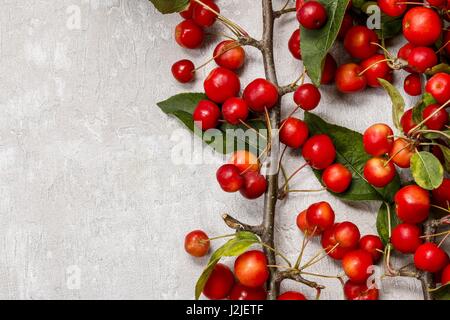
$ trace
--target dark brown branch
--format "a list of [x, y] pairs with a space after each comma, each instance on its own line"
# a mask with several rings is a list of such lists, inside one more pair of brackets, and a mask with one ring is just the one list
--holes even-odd
[[253, 226], [246, 224], [243, 223], [238, 220], [227, 214], [223, 214], [222, 217], [227, 226], [237, 231], [246, 231], [254, 233], [258, 235], [258, 236], [262, 236], [263, 232], [263, 227], [261, 226]]
[[285, 14], [289, 13], [296, 12], [296, 8], [294, 7], [290, 8], [287, 8], [280, 10], [274, 12], [274, 17], [275, 19], [280, 17]]
[[[262, 241], [272, 247], [274, 247], [274, 228], [278, 190], [278, 173], [272, 167], [277, 165], [278, 157], [278, 139], [271, 138], [272, 144], [272, 148], [268, 156], [269, 162], [267, 165], [269, 169], [276, 173], [267, 175], [268, 185], [268, 189], [265, 196], [264, 205], [263, 221], [262, 225], [264, 229], [262, 237]], [[278, 87], [278, 81], [275, 66], [273, 51], [274, 16], [272, 0], [262, 0], [263, 20], [263, 28], [262, 51], [266, 78]], [[271, 276], [268, 285], [268, 299], [275, 300], [279, 293], [279, 289], [281, 281], [277, 279], [277, 270], [271, 267]], [[273, 130], [279, 127], [281, 113], [280, 108], [280, 100], [278, 105], [270, 111], [270, 120]], [[270, 250], [265, 249], [269, 265], [276, 265], [276, 258], [274, 253]]]
[[292, 84], [288, 85], [279, 87], [279, 94], [282, 96], [286, 95], [286, 94], [294, 92], [298, 89], [298, 85], [293, 85]]
[[315, 282], [305, 279], [300, 273], [300, 271], [296, 270], [288, 270], [286, 271], [281, 271], [276, 273], [276, 280], [280, 283], [284, 280], [289, 279], [306, 285], [312, 288], [319, 289], [325, 289], [325, 287]]
[[[264, 249], [269, 265], [277, 266], [275, 251], [268, 248], [275, 248], [274, 243], [274, 231], [276, 208], [278, 193], [278, 170], [277, 170], [279, 158], [279, 139], [276, 137], [270, 137], [272, 147], [267, 155], [267, 161], [264, 166], [270, 171], [267, 175], [268, 188], [265, 195], [264, 204], [263, 220], [261, 226], [251, 226], [243, 223], [228, 215], [223, 216], [225, 223], [230, 227], [236, 230], [252, 232], [260, 236], [262, 242], [265, 244]], [[295, 11], [292, 9], [285, 9], [275, 12], [273, 10], [272, 0], [262, 0], [263, 28], [263, 36], [261, 42], [249, 37], [243, 37], [239, 38], [239, 42], [243, 45], [247, 45], [252, 46], [260, 50], [262, 54], [266, 79], [279, 88], [280, 97], [277, 105], [271, 109], [269, 116], [270, 123], [274, 132], [279, 127], [281, 115], [281, 97], [287, 93], [295, 91], [297, 87], [296, 85], [291, 85], [284, 87], [279, 87], [274, 60], [273, 40], [274, 30], [274, 22], [276, 18], [285, 13]], [[275, 267], [270, 268], [270, 278], [267, 284], [268, 295], [268, 299], [275, 300], [278, 296], [281, 282], [286, 279], [290, 279], [304, 284], [315, 289], [319, 292], [324, 287], [302, 277], [299, 270], [293, 269], [281, 272]]]
[[241, 45], [246, 46], [251, 46], [256, 48], [261, 51], [263, 51], [263, 47], [262, 42], [250, 37], [240, 37], [238, 40]]
[[[422, 272], [419, 278], [421, 282], [422, 286], [422, 290], [424, 298], [424, 300], [433, 300], [433, 297], [429, 290], [435, 288], [435, 283], [433, 278], [433, 274], [429, 272]], [[433, 220], [428, 220], [428, 221], [424, 223], [424, 235], [427, 237], [425, 238], [427, 242], [432, 242], [434, 238], [430, 235], [433, 235], [436, 231], [436, 227], [433, 222]]]

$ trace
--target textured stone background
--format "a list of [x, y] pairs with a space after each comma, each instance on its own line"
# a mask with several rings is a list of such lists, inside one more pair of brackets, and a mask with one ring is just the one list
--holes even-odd
[[[215, 169], [223, 160], [216, 155], [206, 154], [211, 163], [178, 165], [172, 162], [173, 132], [183, 127], [160, 111], [154, 104], [180, 91], [201, 91], [201, 80], [182, 88], [170, 76], [170, 64], [181, 58], [189, 57], [199, 64], [209, 57], [217, 38], [211, 36], [202, 50], [191, 52], [179, 48], [173, 40], [173, 28], [180, 19], [178, 15], [162, 16], [145, 0], [56, 1], [52, 0], [0, 0], [0, 298], [13, 299], [100, 299], [104, 298], [135, 299], [191, 299], [194, 285], [206, 260], [193, 260], [184, 253], [182, 245], [185, 232], [201, 227], [213, 236], [230, 232], [222, 224], [219, 213], [228, 212], [245, 221], [256, 224], [260, 219], [262, 200], [246, 202], [240, 196], [222, 193], [215, 182]], [[295, 195], [287, 202], [279, 204], [276, 244], [294, 260], [301, 238], [294, 222], [297, 213], [315, 201], [326, 200], [332, 202], [339, 220], [348, 219], [358, 224], [364, 233], [374, 232], [375, 213], [379, 204], [344, 203], [326, 193], [305, 196]], [[390, 103], [381, 90], [369, 90], [362, 95], [341, 96], [331, 87], [322, 89], [323, 99], [317, 113], [329, 120], [361, 131], [374, 122], [390, 122]], [[296, 78], [301, 68], [290, 56], [285, 43], [296, 25], [292, 15], [277, 22], [276, 59], [281, 83], [288, 83]], [[219, 0], [223, 13], [235, 20], [257, 37], [261, 34], [259, 1]], [[419, 285], [412, 280], [387, 280], [382, 295], [386, 299], [420, 298]], [[258, 53], [248, 48], [248, 62], [241, 74], [243, 84], [263, 73]], [[314, 268], [315, 273], [338, 274], [339, 266], [326, 258]], [[342, 298], [337, 280], [324, 280], [327, 287], [322, 298]], [[306, 171], [294, 181], [299, 188], [319, 186], [311, 172]], [[299, 156], [292, 153], [287, 163], [291, 171], [301, 163]], [[313, 298], [312, 290], [287, 282], [283, 288], [296, 288]], [[315, 241], [308, 249], [308, 256], [313, 255], [321, 246]], [[214, 65], [201, 70], [198, 79], [203, 78]], [[292, 108], [291, 99], [287, 96], [284, 106]], [[79, 10], [80, 28], [75, 24]], [[285, 0], [275, 0], [280, 8]]]

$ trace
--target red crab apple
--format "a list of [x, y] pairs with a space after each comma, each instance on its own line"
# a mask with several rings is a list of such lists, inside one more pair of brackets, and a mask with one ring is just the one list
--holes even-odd
[[217, 127], [220, 117], [220, 110], [218, 106], [214, 103], [210, 101], [206, 100], [201, 100], [198, 104], [196, 108], [193, 113], [193, 119], [196, 125], [201, 129], [205, 131]]
[[406, 223], [415, 224], [420, 223], [424, 221], [428, 218], [429, 214], [430, 206], [430, 197], [428, 192], [422, 188], [416, 185], [409, 185], [402, 188], [396, 193], [394, 198], [396, 207], [396, 213], [400, 220]]
[[361, 238], [359, 242], [359, 248], [371, 254], [372, 258], [375, 263], [379, 261], [382, 256], [382, 251], [384, 250], [384, 246], [379, 236], [373, 235], [366, 235], [362, 237]]
[[321, 79], [321, 84], [326, 85], [332, 83], [335, 79], [337, 69], [337, 65], [336, 61], [332, 55], [328, 53], [325, 59], [324, 66]]
[[208, 298], [212, 300], [220, 300], [226, 298], [229, 294], [235, 282], [233, 274], [229, 268], [223, 264], [220, 263], [216, 265], [204, 287], [203, 294]]
[[363, 69], [357, 64], [353, 63], [349, 63], [340, 66], [336, 72], [335, 80], [337, 88], [340, 92], [345, 93], [352, 93], [360, 91], [365, 89], [367, 85], [367, 81], [366, 77], [362, 73]]
[[447, 102], [450, 98], [450, 74], [442, 73], [442, 72], [436, 74], [429, 79], [427, 83], [425, 88], [426, 92], [430, 93], [436, 100], [441, 105]]
[[309, 226], [318, 230], [321, 231], [325, 230], [334, 225], [335, 215], [334, 211], [328, 202], [323, 201], [316, 203], [312, 204], [307, 210], [306, 218]]
[[395, 167], [392, 162], [389, 162], [385, 159], [380, 157], [376, 157], [368, 160], [365, 165], [363, 170], [365, 179], [372, 185], [379, 188], [385, 187], [387, 185], [395, 178], [396, 172]]
[[[401, 47], [398, 52], [398, 58], [402, 59], [406, 63], [407, 63], [409, 56], [411, 52], [416, 46], [410, 43], [407, 43]], [[411, 73], [415, 73], [414, 72], [411, 68], [407, 67], [404, 67], [404, 70]]]
[[281, 122], [280, 127], [281, 128], [279, 134], [281, 142], [286, 145], [292, 148], [296, 149], [301, 147], [305, 142], [308, 138], [309, 134], [309, 129], [305, 122], [297, 118], [293, 117], [289, 117]]
[[304, 158], [314, 169], [321, 170], [325, 169], [333, 163], [336, 157], [336, 150], [333, 142], [330, 137], [324, 134], [319, 134], [321, 135], [316, 135], [308, 139], [304, 145], [302, 150], [302, 154]]
[[300, 29], [296, 29], [292, 34], [289, 40], [288, 45], [289, 50], [294, 58], [300, 60], [302, 59], [301, 52], [300, 42], [301, 34]]
[[247, 103], [243, 99], [235, 97], [230, 97], [232, 98], [227, 99], [222, 106], [222, 113], [224, 120], [233, 125], [237, 125], [246, 120], [249, 113], [249, 109]]
[[443, 208], [450, 208], [450, 179], [445, 177], [441, 185], [436, 189], [432, 190], [432, 198], [434, 203]]
[[424, 73], [428, 69], [434, 67], [438, 62], [438, 58], [434, 50], [428, 47], [417, 47], [412, 49], [409, 55], [408, 60], [408, 64], [411, 69], [419, 73]]
[[205, 232], [200, 230], [195, 230], [186, 235], [185, 240], [185, 248], [186, 252], [195, 257], [201, 257], [205, 256], [208, 252], [210, 247], [210, 242], [209, 238]]
[[267, 294], [266, 290], [262, 287], [257, 288], [253, 288], [247, 287], [239, 283], [238, 283], [236, 284], [235, 284], [230, 294], [229, 299], [235, 301], [239, 300], [243, 301], [246, 300], [257, 301], [262, 300], [266, 300], [267, 296]]
[[307, 220], [306, 213], [307, 215], [307, 210], [304, 210], [298, 214], [296, 221], [296, 223], [298, 227], [305, 235], [310, 236], [315, 236], [320, 234], [320, 232], [317, 228], [310, 226]]
[[418, 96], [422, 94], [422, 85], [421, 76], [418, 74], [410, 74], [405, 78], [404, 83], [404, 89], [407, 94], [411, 96]]
[[441, 276], [441, 284], [444, 285], [448, 284], [450, 281], [450, 264], [448, 264], [444, 269]]
[[248, 199], [257, 199], [265, 193], [267, 189], [267, 181], [265, 177], [257, 172], [253, 171], [250, 171], [244, 174], [244, 183], [240, 191], [243, 196]]
[[428, 242], [421, 245], [416, 251], [414, 255], [414, 263], [417, 269], [421, 270], [434, 273], [439, 271], [443, 269], [447, 264], [449, 259], [447, 253], [442, 249], [435, 244], [430, 242]]
[[204, 32], [202, 28], [196, 24], [193, 20], [189, 19], [190, 20], [185, 20], [179, 24], [177, 26], [175, 30], [175, 39], [178, 44], [183, 47], [190, 49], [194, 49], [198, 47], [202, 44], [204, 37]]
[[393, 80], [393, 71], [389, 66], [385, 60], [387, 60], [383, 54], [376, 54], [365, 60], [360, 63], [360, 65], [363, 70], [365, 78], [367, 79], [367, 84], [371, 87], [380, 87], [381, 85], [378, 80], [380, 78], [386, 80], [390, 82]]
[[372, 30], [364, 26], [357, 25], [359, 26], [353, 26], [347, 33], [344, 40], [344, 46], [348, 53], [353, 57], [359, 59], [367, 59], [372, 56], [378, 51], [378, 47], [372, 43], [377, 43], [379, 42], [377, 34]]
[[370, 275], [369, 268], [373, 263], [372, 256], [367, 252], [363, 250], [356, 250], [348, 253], [344, 256], [342, 260], [342, 264], [344, 271], [351, 281], [358, 283], [362, 283], [366, 281]]
[[445, 165], [445, 157], [443, 152], [441, 148], [437, 145], [433, 145], [431, 148], [431, 153], [440, 161], [442, 165]]
[[349, 187], [352, 181], [352, 175], [350, 171], [342, 164], [337, 163], [331, 165], [325, 169], [322, 175], [322, 180], [325, 186], [331, 191], [335, 193], [342, 193], [346, 191]]
[[428, 3], [432, 6], [438, 7], [445, 6], [447, 0], [427, 0]]
[[445, 50], [448, 56], [450, 56], [450, 33], [448, 30], [445, 34], [444, 40]]
[[353, 20], [352, 16], [348, 13], [347, 12], [344, 16], [341, 27], [338, 34], [338, 38], [341, 40], [344, 40], [347, 33], [353, 26], [354, 21]]
[[278, 296], [277, 300], [307, 300], [305, 296], [301, 293], [293, 291], [288, 291]]
[[236, 192], [240, 190], [244, 184], [244, 179], [241, 175], [239, 169], [235, 165], [229, 164], [225, 164], [218, 169], [216, 176], [218, 182], [222, 189], [226, 192]]
[[245, 89], [243, 95], [244, 100], [245, 100], [252, 111], [259, 112], [264, 112], [266, 108], [268, 111], [277, 104], [279, 97], [278, 89], [275, 86], [275, 85], [268, 81], [260, 78], [255, 80], [248, 85]]
[[254, 288], [258, 288], [264, 285], [267, 280], [269, 276], [269, 271], [267, 265], [267, 261], [266, 257], [263, 252], [256, 250], [251, 250], [241, 255], [236, 259], [234, 267], [236, 277], [240, 283], [248, 287]]
[[404, 254], [409, 254], [414, 253], [417, 249], [423, 242], [420, 237], [422, 233], [420, 228], [416, 225], [405, 223], [403, 223], [396, 226], [392, 231], [391, 242], [394, 248], [398, 251]]
[[307, 0], [296, 0], [296, 11], [300, 10], [301, 8]]
[[345, 283], [344, 288], [344, 293], [347, 300], [378, 300], [379, 294], [379, 290], [375, 288], [371, 288], [369, 289], [366, 284], [356, 283], [355, 283], [350, 280], [349, 280]]
[[441, 108], [438, 104], [434, 104], [427, 106], [423, 111], [422, 115], [424, 120], [426, 119], [425, 124], [429, 129], [434, 130], [440, 131], [440, 130], [444, 129], [447, 124], [449, 119], [449, 115], [445, 108]]
[[171, 69], [173, 75], [175, 79], [181, 83], [187, 83], [193, 80], [194, 79], [195, 71], [195, 67], [191, 60], [184, 59], [174, 63]]
[[413, 110], [412, 108], [408, 110], [403, 114], [403, 115], [400, 122], [404, 133], [405, 133], [406, 135], [418, 124], [414, 122], [413, 117]]
[[297, 16], [298, 20], [303, 27], [309, 29], [319, 29], [323, 27], [328, 19], [327, 11], [322, 4], [313, 0], [308, 1], [304, 3], [304, 4], [297, 12]]
[[316, 108], [320, 102], [321, 98], [321, 94], [317, 87], [312, 84], [308, 83], [302, 85], [298, 87], [294, 94], [294, 102], [304, 110], [310, 111]]
[[191, 19], [193, 14], [193, 10], [195, 3], [195, 1], [194, 0], [190, 0], [190, 2], [186, 8], [181, 12], [180, 13], [181, 17], [182, 17], [187, 20], [187, 19]]
[[397, 17], [401, 16], [405, 12], [407, 8], [407, 4], [402, 0], [378, 0], [378, 5], [383, 13], [384, 13], [389, 16], [393, 17]]
[[408, 141], [402, 138], [399, 138], [394, 141], [393, 147], [389, 153], [389, 157], [392, 159], [393, 164], [394, 163], [401, 168], [409, 168], [410, 166], [410, 160], [414, 153], [412, 149], [412, 147]]
[[218, 44], [214, 51], [213, 55], [215, 62], [220, 66], [232, 70], [236, 70], [240, 68], [244, 65], [246, 55], [244, 49], [236, 41], [232, 40], [227, 40]]
[[380, 156], [389, 152], [393, 145], [393, 130], [387, 125], [382, 123], [378, 123], [371, 126], [364, 132], [363, 139], [363, 143], [365, 151], [369, 154], [373, 156]]
[[230, 163], [236, 166], [241, 174], [247, 172], [252, 171], [259, 172], [260, 164], [258, 157], [254, 154], [248, 151], [244, 150], [240, 150], [235, 152], [234, 152], [231, 157], [229, 163]]
[[356, 225], [349, 221], [345, 221], [340, 223], [334, 227], [334, 237], [341, 248], [353, 248], [357, 247], [360, 239], [360, 233], [359, 229]]
[[409, 42], [417, 46], [429, 46], [434, 44], [438, 40], [441, 35], [442, 26], [442, 22], [438, 14], [434, 10], [421, 6], [410, 9], [403, 18], [402, 26], [403, 24], [403, 35]]
[[229, 98], [237, 96], [240, 90], [240, 81], [237, 75], [233, 72], [227, 69], [220, 67], [213, 69], [204, 82], [204, 89], [206, 94], [209, 99], [217, 103], [223, 103]]
[[322, 235], [321, 240], [321, 244], [324, 250], [327, 252], [328, 256], [335, 260], [340, 260], [349, 252], [353, 250], [352, 248], [349, 249], [343, 248], [339, 245], [334, 236], [334, 232], [335, 228], [340, 224], [338, 222], [331, 227], [325, 230]]
[[217, 14], [206, 7], [208, 7], [215, 11], [215, 12], [220, 13], [220, 8], [215, 4], [213, 0], [202, 0], [202, 2], [207, 6], [201, 5], [203, 4], [196, 3], [194, 4], [193, 13], [192, 17], [196, 24], [200, 26], [207, 27], [212, 26], [215, 22], [217, 18]]

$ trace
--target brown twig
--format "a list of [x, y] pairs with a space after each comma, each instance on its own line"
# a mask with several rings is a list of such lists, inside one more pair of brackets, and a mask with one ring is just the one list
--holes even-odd
[[262, 226], [261, 225], [257, 226], [253, 226], [246, 224], [243, 223], [231, 216], [227, 214], [223, 214], [222, 217], [226, 225], [232, 229], [236, 230], [237, 231], [246, 231], [254, 233], [258, 235], [258, 236], [262, 236], [263, 230]]
[[279, 87], [279, 93], [282, 97], [283, 96], [290, 93], [295, 92], [298, 88], [299, 86], [296, 84], [290, 84], [288, 85]]
[[[279, 294], [281, 282], [286, 279], [290, 279], [314, 288], [319, 292], [325, 287], [303, 278], [299, 269], [291, 269], [284, 271], [277, 270], [276, 251], [269, 248], [275, 248], [274, 243], [274, 230], [277, 200], [279, 188], [278, 189], [279, 170], [277, 170], [279, 158], [279, 142], [277, 137], [269, 136], [270, 142], [272, 147], [268, 152], [266, 166], [269, 170], [267, 177], [268, 187], [265, 195], [263, 217], [261, 225], [255, 226], [251, 226], [243, 223], [228, 215], [223, 216], [225, 223], [230, 227], [236, 230], [252, 232], [260, 236], [270, 269], [270, 276], [267, 286], [269, 300], [275, 300]], [[274, 20], [282, 14], [293, 11], [292, 9], [285, 9], [274, 12], [273, 7], [272, 0], [262, 0], [263, 28], [263, 37], [261, 41], [256, 40], [248, 36], [239, 37], [240, 44], [252, 46], [260, 50], [262, 54], [266, 79], [279, 88], [280, 100], [276, 106], [270, 110], [268, 122], [274, 132], [280, 126], [281, 112], [281, 97], [287, 93], [295, 91], [296, 85], [291, 85], [284, 87], [279, 87], [278, 82], [274, 59], [273, 41], [274, 29]]]
[[[278, 81], [275, 66], [273, 51], [273, 44], [274, 22], [275, 18], [273, 8], [272, 0], [262, 0], [263, 22], [263, 35], [261, 52], [262, 52], [266, 78], [278, 87]], [[268, 168], [274, 173], [267, 175], [268, 187], [264, 200], [263, 227], [262, 241], [272, 247], [274, 246], [274, 228], [278, 190], [278, 173], [272, 167], [277, 163], [268, 163]], [[270, 280], [268, 284], [268, 298], [272, 300], [276, 299], [278, 295], [281, 281], [277, 270], [272, 268], [271, 273]], [[281, 114], [280, 109], [280, 102], [276, 107], [271, 109], [270, 114], [270, 122], [274, 130], [279, 127]], [[268, 162], [273, 162], [273, 159], [278, 159], [279, 149], [273, 146], [278, 146], [278, 141], [272, 141], [272, 149], [268, 158]], [[267, 249], [265, 250], [269, 264], [276, 264], [276, 258], [274, 253]]]
[[275, 282], [278, 282], [278, 286], [283, 280], [289, 279], [306, 285], [312, 288], [319, 289], [325, 289], [325, 287], [315, 282], [306, 279], [302, 276], [300, 271], [293, 269], [285, 271], [278, 271], [275, 276]]
[[285, 14], [289, 13], [296, 12], [296, 8], [294, 7], [290, 7], [292, 8], [285, 8], [274, 12], [274, 17], [275, 19], [280, 17]]
[[[424, 298], [424, 300], [433, 300], [433, 297], [429, 290], [435, 288], [435, 284], [433, 276], [433, 274], [429, 272], [421, 272], [419, 278], [421, 282], [422, 286], [422, 290]], [[428, 220], [428, 221], [424, 223], [424, 235], [427, 236], [426, 239], [427, 242], [432, 242], [434, 237], [430, 236], [437, 232], [436, 231], [436, 227], [433, 220]]]

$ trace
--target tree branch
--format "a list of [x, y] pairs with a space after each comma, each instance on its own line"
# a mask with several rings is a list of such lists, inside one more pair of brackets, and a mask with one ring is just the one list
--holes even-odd
[[241, 45], [246, 46], [251, 46], [256, 48], [261, 51], [263, 51], [263, 44], [259, 41], [251, 37], [245, 36], [247, 37], [240, 37], [238, 40]]
[[[271, 173], [267, 175], [268, 185], [268, 189], [265, 195], [264, 205], [263, 222], [262, 224], [263, 228], [262, 241], [272, 247], [274, 247], [274, 228], [278, 190], [278, 174], [274, 168], [277, 164], [279, 153], [279, 140], [270, 136], [272, 146], [266, 165]], [[263, 29], [262, 50], [265, 73], [267, 79], [278, 87], [278, 81], [275, 66], [273, 51], [274, 15], [272, 0], [262, 0], [263, 22]], [[275, 300], [279, 293], [279, 289], [281, 281], [277, 276], [277, 270], [271, 267], [271, 276], [268, 285], [268, 299]], [[270, 110], [270, 121], [273, 129], [277, 129], [280, 122], [280, 100], [277, 106]], [[275, 255], [272, 251], [265, 249], [269, 265], [277, 265]]]
[[290, 8], [287, 8], [280, 10], [274, 12], [274, 17], [275, 19], [280, 17], [285, 14], [293, 12], [296, 12], [296, 8], [294, 7]]
[[[267, 248], [275, 248], [274, 241], [274, 231], [276, 211], [276, 207], [278, 196], [278, 181], [279, 141], [278, 136], [270, 136], [271, 147], [267, 155], [267, 159], [263, 166], [268, 169], [267, 178], [268, 186], [264, 200], [264, 207], [262, 224], [258, 226], [252, 226], [245, 224], [226, 214], [222, 216], [226, 224], [231, 228], [240, 231], [250, 231], [260, 236], [262, 242], [267, 245], [264, 249], [269, 265], [273, 266], [277, 265], [275, 251]], [[274, 32], [274, 23], [275, 19], [285, 13], [295, 11], [292, 9], [285, 9], [274, 12], [272, 0], [262, 0], [263, 30], [263, 36], [261, 41], [256, 40], [248, 36], [240, 37], [239, 42], [243, 45], [247, 45], [252, 46], [260, 50], [262, 54], [266, 79], [275, 85], [279, 89], [280, 98], [276, 106], [270, 110], [269, 117], [272, 132], [276, 132], [280, 124], [281, 116], [281, 99], [285, 94], [295, 91], [298, 86], [292, 85], [279, 87], [274, 58], [273, 38]], [[275, 300], [279, 294], [281, 282], [286, 279], [290, 279], [304, 284], [310, 287], [314, 288], [320, 292], [324, 287], [302, 277], [299, 270], [293, 269], [280, 272], [276, 267], [271, 267], [269, 280], [267, 284], [268, 300]]]
[[[422, 290], [424, 298], [424, 300], [433, 300], [433, 296], [432, 295], [429, 291], [429, 289], [435, 288], [435, 284], [433, 276], [433, 274], [429, 272], [422, 272], [419, 277], [420, 280], [422, 285]], [[436, 231], [436, 225], [435, 225], [433, 220], [428, 220], [428, 221], [424, 223], [424, 235], [427, 237], [425, 238], [427, 242], [432, 242], [434, 238], [430, 235], [433, 235]]]
[[324, 289], [325, 287], [315, 282], [305, 279], [300, 273], [300, 271], [296, 270], [288, 270], [286, 271], [278, 272], [276, 276], [276, 277], [280, 282], [283, 280], [288, 279], [293, 280], [297, 282], [302, 283], [312, 288], [319, 289]]
[[258, 235], [258, 236], [262, 236], [263, 232], [263, 228], [260, 224], [260, 226], [253, 226], [246, 224], [243, 223], [238, 220], [227, 214], [223, 214], [222, 217], [227, 226], [237, 231], [246, 231], [254, 233]]
[[298, 88], [299, 86], [295, 84], [292, 84], [288, 85], [279, 87], [279, 93], [282, 97], [283, 96], [289, 93], [295, 92]]

